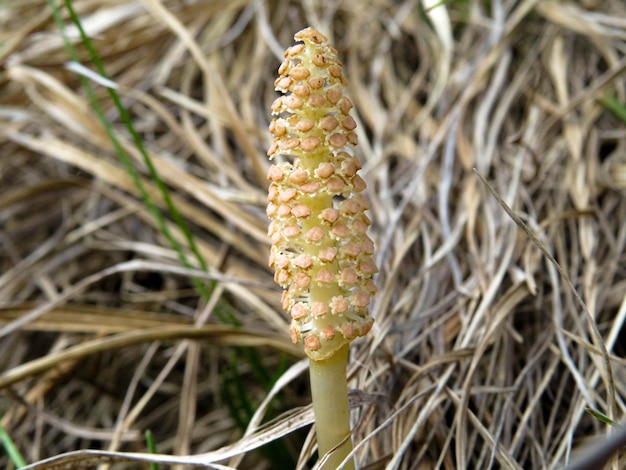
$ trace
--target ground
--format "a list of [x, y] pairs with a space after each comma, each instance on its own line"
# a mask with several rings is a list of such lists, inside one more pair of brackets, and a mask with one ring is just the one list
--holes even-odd
[[[376, 252], [378, 293], [369, 309], [376, 322], [370, 334], [352, 343], [349, 380], [357, 461], [362, 469], [553, 469], [595, 451], [584, 443], [611, 430], [608, 419], [621, 423], [626, 409], [626, 255], [626, 6], [622, 0], [568, 0], [333, 1], [71, 1], [9, 0], [0, 5], [0, 424], [27, 464], [56, 456], [72, 468], [106, 462], [104, 455], [63, 453], [88, 449], [111, 451], [112, 468], [138, 468], [127, 452], [147, 453], [153, 441], [160, 465], [203, 463], [243, 469], [310, 468], [316, 463], [306, 365], [301, 345], [293, 345], [268, 258], [266, 203], [270, 112], [278, 66], [296, 31], [310, 25], [327, 35], [343, 61], [355, 118]], [[21, 460], [0, 452], [0, 468], [10, 468]], [[605, 468], [626, 467], [618, 454]]]

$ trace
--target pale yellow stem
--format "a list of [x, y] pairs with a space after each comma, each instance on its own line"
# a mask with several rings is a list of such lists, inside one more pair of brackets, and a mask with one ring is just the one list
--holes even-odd
[[[335, 470], [339, 465], [352, 450], [352, 443], [350, 429], [350, 419], [346, 373], [349, 346], [345, 345], [329, 358], [322, 361], [310, 360], [310, 376], [312, 397], [315, 419], [318, 447], [320, 459], [331, 450], [344, 441], [339, 448], [334, 451], [322, 468], [326, 470]], [[355, 469], [354, 462], [352, 458], [343, 468], [347, 470]]]

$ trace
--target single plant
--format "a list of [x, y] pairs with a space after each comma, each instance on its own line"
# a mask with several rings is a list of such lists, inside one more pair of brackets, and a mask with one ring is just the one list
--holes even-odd
[[[275, 268], [275, 281], [283, 287], [282, 307], [291, 314], [291, 337], [294, 343], [302, 342], [310, 361], [311, 388], [320, 458], [332, 450], [323, 468], [336, 468], [352, 450], [346, 374], [349, 344], [355, 338], [367, 334], [374, 322], [367, 311], [371, 296], [377, 291], [372, 276], [378, 271], [373, 261], [374, 243], [366, 234], [370, 221], [365, 214], [368, 204], [362, 192], [367, 185], [357, 172], [362, 166], [353, 151], [358, 139], [354, 131], [356, 124], [350, 113], [353, 104], [344, 94], [346, 83], [336, 50], [328, 44], [326, 37], [311, 27], [297, 33], [294, 40], [302, 42], [287, 49], [274, 87], [284, 94], [272, 104], [273, 119], [269, 128], [275, 138], [267, 155], [279, 161], [269, 169], [268, 178], [270, 182], [267, 213], [271, 221], [268, 232], [272, 242], [269, 265]], [[351, 459], [344, 468], [355, 468]]]

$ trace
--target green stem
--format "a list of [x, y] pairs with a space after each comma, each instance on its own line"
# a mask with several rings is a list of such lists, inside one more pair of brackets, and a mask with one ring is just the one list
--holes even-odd
[[[310, 360], [310, 373], [311, 389], [319, 454], [320, 458], [343, 442], [343, 444], [330, 455], [326, 463], [322, 468], [325, 470], [336, 469], [352, 450], [352, 442], [350, 434], [350, 418], [348, 402], [348, 394], [346, 373], [349, 345], [345, 345], [327, 360], [320, 361]], [[343, 468], [347, 470], [351, 470], [355, 468], [353, 459], [351, 459]]]

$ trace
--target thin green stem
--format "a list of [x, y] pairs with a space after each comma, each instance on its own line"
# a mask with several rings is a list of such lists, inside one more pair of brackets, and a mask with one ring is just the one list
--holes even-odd
[[[186, 257], [183, 248], [173, 235], [167, 225], [165, 219], [150, 196], [142, 182], [138, 172], [118, 139], [99, 102], [96, 98], [90, 83], [85, 77], [80, 76], [81, 83], [88, 95], [92, 106], [99, 118], [118, 156], [131, 176], [145, 204], [157, 221], [160, 229], [177, 253], [181, 262], [187, 267], [193, 267]], [[107, 90], [126, 127], [130, 134], [137, 149], [141, 155], [152, 180], [160, 191], [164, 202], [170, 214], [181, 231], [201, 268], [207, 272], [208, 267], [199, 250], [191, 233], [184, 220], [172, 201], [167, 187], [160, 177], [147, 152], [139, 135], [134, 128], [131, 118], [116, 91], [109, 87]], [[65, 0], [65, 5], [70, 17], [80, 34], [84, 45], [99, 74], [109, 79], [102, 62], [89, 37], [84, 30], [81, 22], [70, 0]], [[53, 1], [49, 0], [57, 25], [62, 33], [68, 53], [73, 61], [79, 63], [78, 55], [72, 44], [67, 38], [59, 12]], [[206, 299], [210, 296], [210, 291], [202, 281], [194, 278], [194, 283]]]
[[[6, 453], [11, 461], [12, 461], [16, 468], [21, 468], [26, 466], [27, 464], [25, 460], [22, 456], [17, 447], [9, 435], [4, 428], [0, 424], [0, 441], [5, 450]], [[1, 414], [0, 418], [2, 418]]]
[[[148, 449], [151, 454], [156, 454], [157, 452], [156, 448], [156, 444], [154, 440], [154, 436], [150, 430], [146, 430], [144, 436], [145, 434], [145, 437]], [[151, 462], [150, 465], [150, 469], [153, 470], [159, 470], [159, 466], [156, 462]]]
[[[325, 470], [336, 469], [352, 450], [346, 369], [349, 349], [349, 345], [345, 345], [328, 359], [321, 361], [310, 360], [310, 373], [311, 389], [319, 454], [321, 459], [325, 454], [339, 446], [329, 457], [322, 468]], [[352, 458], [343, 468], [347, 470], [355, 469], [354, 462]]]
[[[120, 96], [114, 88], [107, 88], [108, 93], [137, 150], [141, 156], [150, 179], [158, 189], [167, 211], [182, 235], [188, 246], [183, 246], [170, 228], [166, 218], [143, 182], [141, 174], [135, 167], [134, 162], [117, 135], [112, 123], [108, 119], [100, 100], [98, 99], [89, 79], [79, 73], [79, 80], [119, 159], [132, 179], [147, 209], [153, 216], [161, 232], [176, 252], [182, 265], [192, 268], [196, 267], [188, 257], [187, 247], [196, 259], [196, 263], [203, 271], [208, 271], [209, 267], [198, 246], [189, 227], [175, 205], [168, 187], [159, 174], [139, 134], [134, 127], [131, 116], [123, 104]], [[64, 3], [70, 19], [77, 29], [81, 37], [81, 42], [96, 70], [103, 78], [109, 78], [102, 61], [88, 34], [84, 30], [81, 20], [74, 8], [72, 0], [48, 0], [58, 29], [61, 33], [70, 59], [76, 63], [80, 63], [79, 55], [72, 42], [67, 35], [60, 8]], [[253, 348], [240, 348], [255, 374], [269, 390], [273, 383], [260, 355]], [[242, 325], [225, 299], [221, 299], [213, 311], [221, 322], [235, 326]], [[216, 281], [209, 282], [193, 277], [192, 281], [204, 299], [210, 299]], [[247, 416], [241, 424], [241, 428], [245, 429], [247, 421], [252, 417], [251, 407], [245, 408]], [[285, 453], [275, 460], [284, 468], [282, 457]], [[251, 398], [245, 395], [245, 403], [251, 403]], [[248, 393], [240, 382], [243, 392]]]

